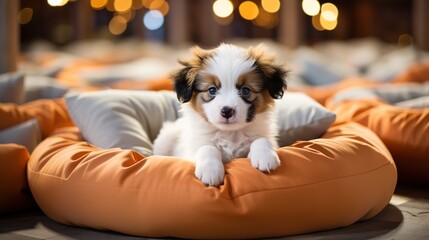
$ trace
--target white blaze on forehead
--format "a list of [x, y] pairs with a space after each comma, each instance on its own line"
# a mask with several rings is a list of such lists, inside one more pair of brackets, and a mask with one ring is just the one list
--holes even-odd
[[237, 47], [232, 45], [227, 44], [223, 44], [216, 48], [213, 57], [208, 60], [207, 65], [205, 71], [209, 74], [215, 75], [220, 81], [222, 85], [222, 89], [224, 87], [228, 88], [235, 87], [237, 79], [242, 75], [248, 73], [254, 69], [253, 65], [255, 61], [254, 59], [248, 57], [245, 49]]

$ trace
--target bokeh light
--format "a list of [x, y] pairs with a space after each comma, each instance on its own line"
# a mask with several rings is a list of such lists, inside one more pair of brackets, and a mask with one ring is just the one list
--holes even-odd
[[219, 24], [225, 26], [226, 26], [232, 23], [233, 19], [234, 19], [233, 14], [230, 15], [224, 18], [219, 17], [215, 15], [214, 16], [215, 21]]
[[164, 17], [160, 11], [156, 10], [150, 10], [144, 15], [143, 22], [145, 27], [150, 30], [155, 30], [161, 28], [164, 23]]
[[114, 7], [115, 11], [120, 12], [125, 12], [131, 9], [132, 5], [132, 0], [115, 0], [114, 3]]
[[302, 8], [305, 13], [310, 16], [314, 16], [318, 14], [320, 10], [320, 3], [316, 0], [303, 0], [302, 3]]
[[47, 0], [47, 1], [50, 6], [56, 7], [63, 6], [68, 3], [68, 0]]
[[166, 16], [168, 14], [170, 7], [167, 1], [164, 1], [162, 5], [156, 10], [158, 10], [163, 14], [161, 15]]
[[251, 20], [256, 19], [259, 13], [259, 9], [257, 5], [253, 2], [249, 1], [244, 1], [246, 2], [241, 3], [239, 7], [239, 12], [241, 16], [242, 17], [247, 20]]
[[144, 7], [148, 9], [149, 9], [151, 4], [152, 0], [141, 0]]
[[412, 45], [414, 40], [412, 36], [409, 34], [401, 34], [398, 39], [398, 45], [399, 47], [403, 47]]
[[109, 11], [113, 12], [115, 11], [115, 7], [114, 4], [115, 0], [108, 0], [107, 4], [106, 5], [106, 9]]
[[107, 4], [108, 0], [91, 0], [90, 3], [91, 7], [98, 10], [104, 8]]
[[215, 15], [221, 18], [226, 18], [231, 15], [234, 9], [233, 4], [228, 0], [216, 0], [213, 4], [212, 8]]
[[268, 29], [273, 28], [278, 24], [278, 14], [269, 13], [263, 9], [260, 9], [259, 13], [256, 19], [253, 20], [253, 23], [258, 26], [263, 27]]
[[151, 10], [154, 10], [158, 9], [162, 6], [165, 1], [166, 0], [153, 0], [149, 3], [149, 7], [147, 7]]
[[18, 23], [23, 25], [28, 23], [32, 20], [33, 14], [33, 9], [29, 8], [23, 8], [23, 9], [19, 11], [17, 15], [17, 19]]
[[121, 34], [126, 30], [127, 26], [127, 21], [123, 16], [117, 15], [110, 20], [109, 25], [109, 30], [112, 34], [116, 35], [120, 35]]
[[326, 30], [334, 30], [336, 28], [337, 24], [337, 20], [332, 21], [325, 19], [321, 14], [320, 17], [320, 23], [322, 27]]
[[338, 16], [338, 9], [334, 4], [330, 3], [324, 3], [321, 7], [321, 17], [328, 21], [332, 21], [332, 22], [337, 20]]
[[279, 11], [281, 3], [280, 4], [280, 0], [261, 0], [261, 3], [262, 7], [266, 12], [271, 13], [275, 13]]
[[313, 16], [312, 17], [312, 24], [315, 29], [319, 31], [321, 31], [325, 30], [323, 26], [321, 25], [320, 18], [320, 14], [317, 15]]
[[128, 10], [130, 11], [122, 12], [117, 12], [116, 11], [115, 16], [120, 16], [124, 18], [127, 22], [131, 21], [135, 16], [135, 11], [133, 10]]

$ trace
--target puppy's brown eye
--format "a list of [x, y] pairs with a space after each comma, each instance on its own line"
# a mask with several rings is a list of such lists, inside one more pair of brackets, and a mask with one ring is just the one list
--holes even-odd
[[215, 96], [216, 95], [218, 90], [217, 89], [216, 87], [211, 87], [209, 88], [208, 89], [208, 94], [211, 96]]
[[243, 87], [241, 88], [240, 89], [239, 93], [242, 97], [246, 97], [250, 96], [251, 92], [251, 90], [247, 87]]

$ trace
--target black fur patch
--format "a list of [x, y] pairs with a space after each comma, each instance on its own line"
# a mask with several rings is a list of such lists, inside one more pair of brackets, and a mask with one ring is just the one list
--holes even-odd
[[246, 122], [249, 122], [253, 121], [254, 117], [255, 119], [256, 111], [256, 107], [254, 103], [252, 103], [249, 107], [247, 113]]
[[180, 102], [184, 103], [189, 101], [192, 97], [193, 91], [192, 86], [189, 85], [188, 73], [191, 68], [192, 67], [185, 67], [173, 76], [175, 83], [174, 87], [178, 98]]
[[272, 98], [276, 99], [280, 99], [283, 97], [284, 91], [287, 87], [286, 76], [287, 76], [287, 72], [280, 67], [274, 66], [271, 67], [275, 70], [272, 73], [268, 73], [268, 72], [264, 70], [264, 66], [260, 66], [262, 65], [257, 61], [255, 61], [254, 65], [255, 69], [260, 75], [263, 80], [264, 80], [265, 86], [269, 93]]

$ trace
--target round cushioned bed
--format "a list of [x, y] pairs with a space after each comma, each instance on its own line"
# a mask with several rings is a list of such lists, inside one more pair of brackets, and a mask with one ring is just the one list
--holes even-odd
[[345, 90], [336, 94], [327, 101], [327, 105], [332, 111], [336, 113], [338, 121], [353, 121], [369, 128], [380, 138], [392, 154], [394, 160], [398, 170], [398, 178], [399, 182], [405, 182], [414, 184], [429, 185], [429, 112], [429, 81], [418, 83], [412, 83], [397, 85], [386, 84], [370, 88], [364, 87]]
[[93, 146], [84, 140], [77, 127], [63, 128], [43, 141], [32, 154], [28, 166], [28, 177], [31, 190], [39, 206], [51, 218], [61, 223], [105, 230], [111, 230], [133, 235], [154, 237], [213, 238], [257, 238], [283, 236], [337, 228], [373, 217], [387, 205], [393, 193], [396, 182], [396, 169], [390, 154], [379, 138], [368, 129], [356, 123], [336, 123], [320, 138], [307, 141], [300, 141], [278, 150], [282, 165], [268, 175], [253, 168], [247, 159], [236, 159], [226, 165], [225, 183], [218, 188], [208, 187], [194, 177], [194, 163], [174, 157], [156, 156], [145, 157], [136, 151], [117, 148], [103, 149]]
[[394, 106], [385, 100], [377, 99], [360, 99], [356, 100], [349, 100], [330, 106], [333, 111], [337, 113], [339, 120], [346, 121], [354, 121], [367, 127], [377, 134], [389, 150], [393, 157], [398, 170], [398, 181], [403, 182], [427, 185], [429, 184], [429, 158], [429, 108], [414, 109], [410, 109]]

